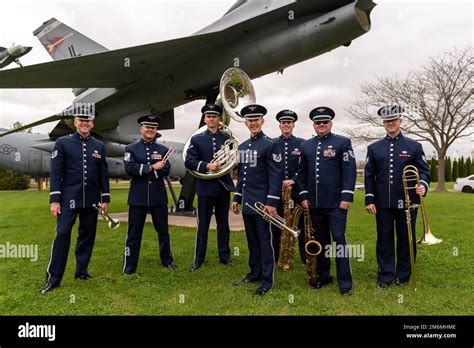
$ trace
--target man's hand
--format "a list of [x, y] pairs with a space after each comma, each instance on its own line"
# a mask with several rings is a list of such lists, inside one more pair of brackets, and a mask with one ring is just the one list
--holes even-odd
[[303, 200], [301, 204], [304, 209], [308, 209], [310, 206], [310, 201], [308, 200]]
[[424, 185], [421, 184], [416, 186], [416, 193], [421, 196], [425, 196], [424, 195], [426, 191], [426, 189]]
[[208, 163], [206, 167], [208, 170], [215, 171], [219, 169], [220, 167], [219, 163]]
[[107, 202], [106, 204], [105, 202], [100, 204], [101, 208], [104, 212], [105, 213], [107, 213], [109, 208], [109, 204], [111, 204]]
[[366, 206], [366, 208], [367, 212], [371, 214], [375, 214], [377, 213], [376, 210], [376, 206], [374, 204], [370, 204]]
[[288, 180], [284, 180], [283, 183], [283, 187], [285, 188], [290, 187], [295, 184], [295, 181], [290, 179]]
[[278, 214], [277, 213], [277, 209], [275, 207], [269, 206], [267, 206], [269, 205], [265, 206], [265, 209], [271, 217], [275, 218]]
[[238, 203], [234, 202], [232, 204], [232, 212], [237, 215], [239, 214]]
[[61, 210], [60, 203], [58, 202], [52, 202], [51, 205], [50, 210], [53, 217], [57, 219], [59, 215], [60, 213], [61, 215]]
[[166, 164], [166, 163], [162, 162], [164, 161], [160, 161], [155, 163], [151, 166], [154, 170], [160, 170], [164, 168]]
[[347, 210], [348, 210], [352, 203], [353, 202], [345, 201], [341, 201], [340, 204], [340, 209]]

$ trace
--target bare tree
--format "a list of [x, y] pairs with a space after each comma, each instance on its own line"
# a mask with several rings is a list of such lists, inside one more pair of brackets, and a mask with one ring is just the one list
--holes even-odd
[[[17, 129], [23, 127], [23, 124], [21, 122], [17, 121], [15, 121], [10, 128], [11, 129]], [[18, 132], [30, 133], [32, 132], [32, 128], [29, 128], [22, 131], [20, 131]]]
[[471, 136], [474, 132], [473, 96], [474, 86], [473, 72], [474, 64], [471, 46], [461, 49], [456, 49], [437, 57], [430, 57], [426, 64], [418, 70], [410, 72], [405, 78], [394, 77], [379, 77], [376, 82], [363, 84], [361, 97], [346, 111], [357, 121], [358, 125], [344, 130], [356, 143], [367, 143], [379, 138], [385, 133], [380, 120], [375, 111], [381, 106], [398, 104], [404, 106], [406, 112], [402, 119], [401, 130], [415, 140], [428, 142], [435, 148], [439, 162], [437, 191], [445, 191], [445, 158], [448, 148], [458, 139]]

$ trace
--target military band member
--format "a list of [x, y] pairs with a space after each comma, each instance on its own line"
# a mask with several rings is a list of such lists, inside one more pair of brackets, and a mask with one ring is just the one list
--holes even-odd
[[[283, 165], [284, 169], [283, 182], [283, 187], [292, 187], [292, 194], [293, 206], [300, 202], [296, 183], [296, 179], [299, 159], [301, 154], [300, 146], [304, 139], [293, 136], [293, 131], [295, 127], [295, 123], [298, 119], [298, 115], [293, 110], [281, 110], [276, 116], [282, 135], [275, 139], [283, 156]], [[275, 251], [275, 260], [278, 260], [281, 234], [281, 230], [272, 225], [273, 239], [273, 244]], [[298, 243], [301, 261], [306, 264], [305, 247], [305, 237], [304, 233], [300, 233], [298, 237]], [[298, 224], [299, 231], [304, 231], [304, 220], [302, 214]], [[281, 200], [278, 209], [278, 214], [283, 217], [283, 205]]]
[[[419, 172], [421, 186], [416, 187], [416, 193], [422, 196], [426, 195], [430, 182], [430, 175], [421, 144], [404, 136], [400, 130], [404, 108], [399, 106], [387, 106], [379, 109], [378, 114], [381, 118], [387, 134], [384, 138], [368, 146], [365, 170], [365, 204], [368, 212], [376, 215], [377, 234], [376, 251], [378, 266], [378, 288], [385, 289], [395, 280], [397, 285], [404, 285], [410, 280], [411, 272], [408, 239], [408, 229], [406, 219], [402, 173], [405, 166], [410, 165], [415, 165]], [[416, 255], [416, 234], [415, 230], [417, 210], [411, 210], [411, 219], [413, 238], [413, 247]], [[396, 247], [397, 263], [395, 264], [394, 228], [397, 236]], [[419, 203], [420, 199], [415, 193], [411, 198], [413, 203]]]
[[124, 164], [127, 173], [131, 178], [128, 200], [129, 209], [128, 214], [128, 231], [125, 250], [123, 272], [125, 274], [132, 274], [136, 272], [139, 257], [142, 235], [147, 213], [151, 214], [154, 227], [158, 235], [160, 259], [163, 266], [172, 270], [176, 268], [173, 259], [170, 246], [170, 239], [168, 229], [168, 197], [163, 178], [169, 175], [170, 169], [170, 162], [163, 163], [162, 159], [167, 152], [168, 148], [156, 142], [157, 129], [161, 120], [158, 116], [149, 115], [140, 117], [137, 121], [140, 125], [141, 138], [138, 142], [127, 145], [125, 149]]
[[[310, 118], [313, 122], [314, 129], [317, 135], [301, 144], [301, 154], [298, 172], [298, 184], [303, 207], [309, 207], [311, 211], [311, 217], [315, 233], [315, 237], [321, 244], [323, 248], [322, 252], [318, 255], [317, 264], [318, 281], [315, 287], [320, 288], [333, 282], [333, 278], [330, 274], [330, 266], [329, 249], [331, 242], [331, 235], [337, 249], [333, 251], [336, 257], [337, 281], [342, 295], [352, 295], [352, 275], [345, 234], [346, 228], [347, 212], [353, 201], [356, 176], [356, 164], [351, 142], [348, 138], [331, 133], [335, 113], [330, 107], [318, 107], [310, 112]], [[342, 258], [338, 249], [344, 250]]]
[[245, 119], [245, 123], [250, 132], [250, 138], [239, 146], [238, 182], [232, 206], [233, 213], [238, 214], [238, 205], [241, 204], [249, 251], [249, 261], [250, 271], [243, 280], [234, 282], [236, 286], [252, 283], [261, 282], [254, 296], [261, 296], [268, 292], [273, 286], [274, 278], [274, 251], [272, 245], [272, 238], [269, 223], [249, 208], [246, 203], [253, 207], [255, 202], [263, 203], [268, 214], [274, 217], [277, 215], [277, 208], [280, 198], [283, 169], [282, 155], [275, 141], [264, 134], [262, 128], [264, 121], [263, 116], [268, 112], [264, 106], [254, 104], [246, 106], [241, 110], [241, 114]]
[[[190, 270], [193, 271], [200, 268], [205, 259], [207, 246], [208, 233], [211, 217], [214, 210], [217, 226], [217, 239], [219, 259], [222, 264], [227, 265], [231, 263], [229, 246], [230, 232], [228, 218], [230, 199], [230, 192], [235, 189], [230, 173], [215, 179], [203, 179], [197, 178], [198, 214], [198, 224], [195, 248], [194, 260]], [[201, 133], [192, 137], [187, 153], [185, 164], [186, 168], [205, 174], [209, 170], [215, 171], [220, 168], [218, 163], [211, 163], [214, 154], [219, 151], [229, 137], [229, 136], [219, 131], [219, 123], [222, 119], [222, 115], [223, 111], [221, 106], [214, 104], [207, 104], [201, 109], [207, 129], [204, 133]]]
[[46, 275], [46, 285], [40, 292], [44, 294], [60, 285], [65, 269], [70, 246], [71, 232], [77, 217], [79, 216], [78, 234], [75, 251], [76, 261], [75, 279], [87, 280], [92, 276], [87, 272], [95, 240], [98, 214], [97, 204], [106, 212], [110, 203], [108, 168], [104, 144], [91, 136], [90, 132], [94, 125], [94, 115], [91, 110], [75, 113], [74, 124], [77, 132], [68, 136], [63, 136], [57, 140], [51, 158], [51, 187], [50, 192], [51, 214], [57, 219], [56, 226], [56, 235], [52, 247]]

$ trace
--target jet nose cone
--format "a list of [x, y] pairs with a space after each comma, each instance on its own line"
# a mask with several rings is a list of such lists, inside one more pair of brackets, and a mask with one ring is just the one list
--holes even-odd
[[12, 56], [15, 57], [19, 55], [22, 51], [23, 50], [23, 46], [19, 45], [15, 45], [7, 49], [8, 53]]

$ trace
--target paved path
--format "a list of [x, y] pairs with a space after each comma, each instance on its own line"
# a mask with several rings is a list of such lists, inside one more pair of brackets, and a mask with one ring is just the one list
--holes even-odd
[[[197, 228], [197, 218], [195, 217], [184, 216], [172, 215], [170, 214], [168, 219], [169, 221], [169, 225], [183, 226]], [[244, 230], [244, 226], [241, 214], [236, 215], [229, 211], [229, 225], [231, 231], [239, 231]], [[115, 213], [110, 215], [111, 217], [119, 220], [124, 222], [128, 222], [128, 213]], [[210, 229], [216, 229], [216, 224], [214, 214], [211, 219]], [[148, 213], [146, 220], [147, 222], [151, 223], [151, 217]]]

